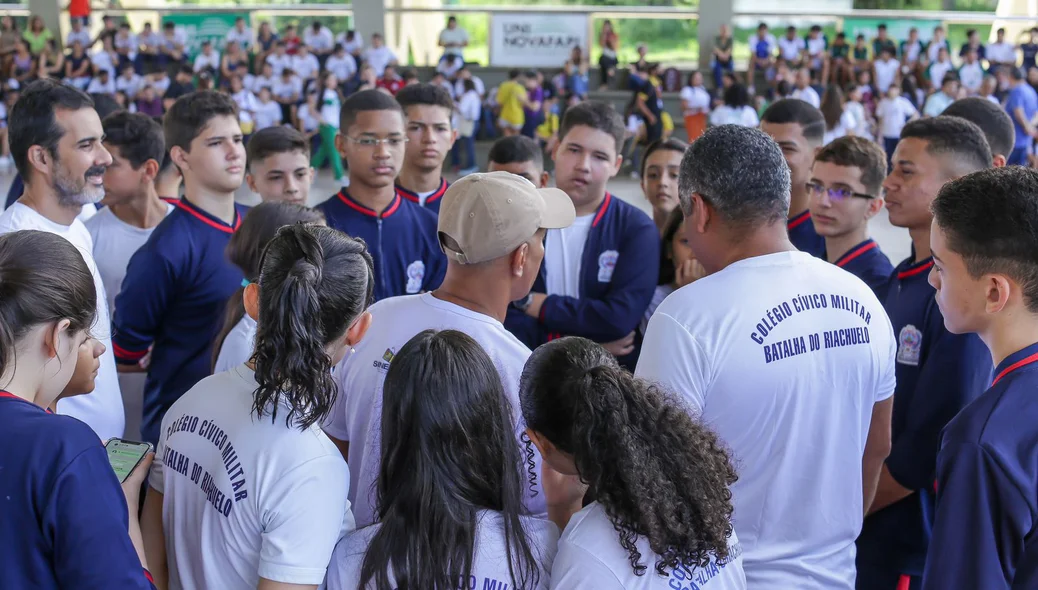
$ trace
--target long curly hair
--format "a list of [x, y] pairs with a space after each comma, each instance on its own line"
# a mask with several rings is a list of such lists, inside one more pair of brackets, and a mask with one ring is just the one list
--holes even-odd
[[654, 570], [662, 576], [680, 565], [705, 567], [712, 557], [721, 560], [728, 558], [733, 508], [729, 486], [738, 479], [728, 453], [715, 434], [693, 418], [687, 409], [670, 393], [623, 370], [602, 346], [582, 338], [570, 337], [552, 341], [535, 350], [524, 368], [520, 388], [521, 407], [528, 427], [542, 435], [561, 451], [572, 455], [580, 477], [589, 487], [588, 496], [602, 504], [636, 575], [642, 575], [648, 570], [636, 545], [637, 537], [645, 537], [658, 558]]

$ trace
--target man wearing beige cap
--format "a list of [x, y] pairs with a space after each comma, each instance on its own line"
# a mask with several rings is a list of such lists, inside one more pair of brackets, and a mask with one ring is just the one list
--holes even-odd
[[[340, 394], [324, 428], [343, 453], [351, 470], [349, 498], [358, 528], [375, 522], [375, 485], [379, 470], [382, 385], [395, 353], [415, 335], [427, 329], [463, 331], [481, 344], [495, 364], [518, 421], [521, 417], [518, 398], [519, 378], [531, 350], [505, 329], [503, 323], [509, 303], [528, 294], [544, 257], [543, 240], [547, 230], [567, 227], [574, 221], [575, 209], [567, 194], [557, 188], [538, 189], [526, 179], [506, 172], [468, 175], [449, 187], [442, 199], [438, 223], [439, 242], [449, 262], [441, 287], [429, 293], [387, 298], [369, 308], [376, 328], [336, 368], [335, 376]], [[544, 495], [540, 482], [540, 456], [523, 432], [526, 426], [516, 423], [516, 436], [529, 460], [525, 465], [524, 503], [533, 515], [546, 514]]]

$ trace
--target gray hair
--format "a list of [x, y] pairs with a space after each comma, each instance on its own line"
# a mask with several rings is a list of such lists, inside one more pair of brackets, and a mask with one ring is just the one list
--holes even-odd
[[791, 179], [789, 168], [778, 145], [767, 135], [758, 129], [732, 125], [724, 125], [709, 129], [687, 149], [681, 163], [678, 194], [682, 210], [686, 216], [691, 215], [691, 195], [695, 193], [706, 199], [727, 223], [736, 225], [753, 227], [786, 220], [790, 204]]

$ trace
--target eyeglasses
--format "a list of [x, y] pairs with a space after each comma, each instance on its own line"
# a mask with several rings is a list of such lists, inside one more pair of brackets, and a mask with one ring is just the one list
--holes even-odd
[[344, 136], [349, 140], [364, 148], [375, 148], [383, 144], [390, 148], [396, 148], [406, 144], [409, 140], [405, 137], [376, 138], [372, 137], [366, 137], [356, 138], [349, 136]]
[[810, 182], [806, 184], [807, 191], [814, 196], [821, 196], [823, 192], [827, 194], [830, 199], [834, 201], [840, 201], [852, 197], [856, 197], [866, 199], [872, 199], [877, 198], [873, 195], [855, 192], [845, 188], [826, 187], [819, 183]]

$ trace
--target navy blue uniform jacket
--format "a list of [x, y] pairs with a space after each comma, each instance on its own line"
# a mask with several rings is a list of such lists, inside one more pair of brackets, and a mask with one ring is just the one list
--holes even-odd
[[445, 179], [441, 178], [440, 185], [435, 192], [427, 197], [424, 205], [421, 205], [421, 200], [418, 194], [405, 188], [398, 184], [395, 185], [397, 194], [403, 198], [415, 204], [430, 210], [438, 215], [440, 208], [442, 198], [449, 186], [449, 184]]
[[[637, 327], [647, 309], [657, 285], [660, 238], [656, 226], [645, 213], [620, 199], [607, 194], [594, 219], [583, 252], [579, 298], [550, 294], [544, 302], [538, 319], [531, 318], [517, 309], [510, 307], [505, 326], [531, 349], [547, 341], [564, 336], [580, 336], [599, 342], [609, 342], [625, 337]], [[533, 287], [533, 292], [546, 293], [545, 269], [543, 265]], [[635, 359], [633, 354], [620, 360], [633, 368]]]

